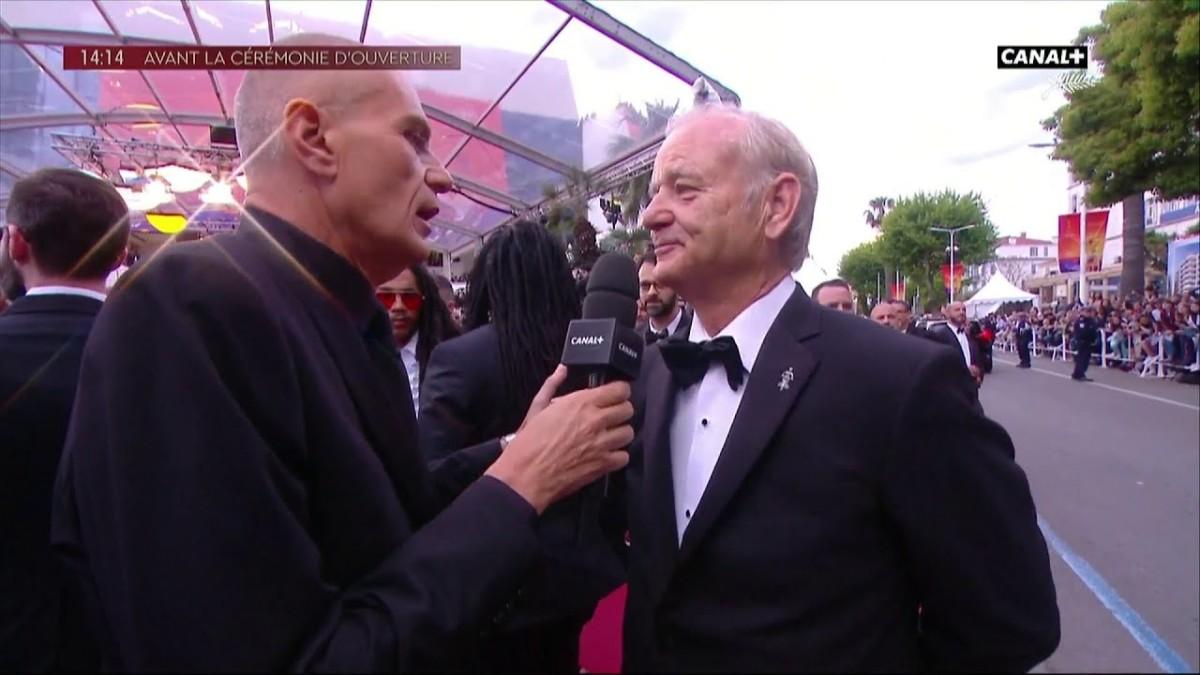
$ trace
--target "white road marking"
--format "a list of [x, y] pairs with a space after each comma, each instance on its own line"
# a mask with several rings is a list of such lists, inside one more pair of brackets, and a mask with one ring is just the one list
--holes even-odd
[[[1200, 412], [1200, 406], [1196, 406], [1166, 398], [1156, 396], [1101, 383], [1092, 380], [1089, 385], [1123, 393], [1130, 395], [1176, 406], [1191, 410]], [[1070, 380], [1070, 376], [1063, 374], [1035, 367], [1028, 369], [1028, 370]], [[994, 361], [1015, 367], [1018, 363], [1002, 359], [993, 358]]]

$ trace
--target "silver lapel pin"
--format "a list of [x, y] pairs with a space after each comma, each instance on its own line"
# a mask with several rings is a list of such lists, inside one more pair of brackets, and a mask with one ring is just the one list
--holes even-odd
[[779, 390], [783, 391], [789, 388], [794, 378], [794, 374], [793, 369], [790, 367], [782, 373], [778, 386]]

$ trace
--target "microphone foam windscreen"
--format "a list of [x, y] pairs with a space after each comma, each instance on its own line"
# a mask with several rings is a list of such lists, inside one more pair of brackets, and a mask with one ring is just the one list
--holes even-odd
[[636, 301], [624, 295], [605, 290], [595, 290], [588, 292], [584, 299], [582, 310], [582, 319], [601, 319], [612, 318], [616, 320], [617, 324], [632, 329], [636, 320], [637, 310]]
[[639, 294], [637, 270], [635, 262], [630, 257], [618, 252], [611, 252], [603, 255], [596, 261], [589, 276], [586, 289], [589, 294], [595, 291], [602, 290], [624, 295], [636, 302]]

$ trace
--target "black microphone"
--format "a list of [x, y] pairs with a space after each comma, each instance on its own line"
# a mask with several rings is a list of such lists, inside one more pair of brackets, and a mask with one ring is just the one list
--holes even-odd
[[588, 280], [581, 319], [572, 321], [569, 326], [562, 361], [574, 375], [586, 375], [588, 388], [597, 387], [611, 380], [633, 380], [639, 375], [644, 341], [634, 330], [638, 292], [636, 267], [633, 260], [621, 253], [607, 253], [597, 261]]
[[[614, 380], [631, 381], [639, 376], [645, 341], [634, 329], [637, 312], [638, 284], [636, 265], [632, 259], [620, 253], [613, 252], [601, 256], [594, 265], [588, 280], [581, 318], [569, 324], [562, 359], [572, 377], [586, 378], [587, 388], [595, 388]], [[588, 501], [596, 502], [590, 506], [598, 508], [598, 500], [584, 500], [580, 515], [579, 538], [583, 535], [585, 522], [589, 515]], [[602, 496], [608, 495], [609, 477], [604, 476]]]

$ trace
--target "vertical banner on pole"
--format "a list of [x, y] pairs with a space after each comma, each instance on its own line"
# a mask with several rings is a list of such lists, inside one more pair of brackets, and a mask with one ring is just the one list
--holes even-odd
[[1078, 272], [1080, 267], [1080, 214], [1074, 213], [1058, 216], [1058, 256], [1060, 273]]
[[[1080, 213], [1059, 215], [1058, 242], [1059, 273], [1078, 272], [1080, 268]], [[1086, 249], [1087, 271], [1092, 272], [1101, 270], [1109, 216], [1109, 210], [1087, 212], [1086, 241]]]
[[950, 264], [947, 262], [942, 265], [942, 276], [944, 287], [949, 290], [952, 284], [956, 292], [960, 290], [961, 283], [964, 275], [964, 268], [961, 262], [956, 260], [954, 266], [952, 279], [951, 274], [952, 272]]
[[1087, 212], [1086, 233], [1086, 259], [1088, 272], [1096, 272], [1101, 270], [1109, 216], [1109, 210], [1091, 211]]

